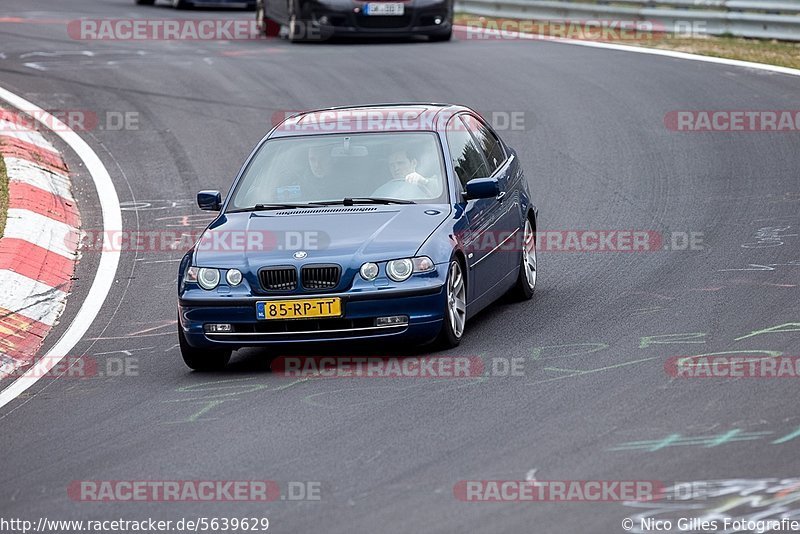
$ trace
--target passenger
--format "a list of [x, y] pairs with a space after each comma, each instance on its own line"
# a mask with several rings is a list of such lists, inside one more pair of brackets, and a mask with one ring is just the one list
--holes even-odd
[[315, 146], [308, 149], [308, 159], [309, 167], [314, 178], [319, 179], [325, 179], [332, 173], [333, 167], [333, 158], [331, 154], [331, 147], [323, 145], [324, 146]]
[[331, 153], [332, 145], [316, 145], [308, 148], [307, 157], [308, 166], [292, 178], [284, 178], [283, 182], [276, 190], [277, 200], [282, 202], [295, 201], [310, 202], [324, 200], [335, 200], [339, 198], [337, 192], [339, 184], [333, 180], [334, 159]]

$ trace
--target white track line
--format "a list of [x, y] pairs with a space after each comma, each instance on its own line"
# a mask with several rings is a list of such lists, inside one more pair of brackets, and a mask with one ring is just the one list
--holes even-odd
[[[713, 57], [661, 49], [570, 39], [542, 36], [498, 29], [486, 29], [461, 25], [456, 25], [455, 28], [468, 33], [485, 33], [490, 36], [485, 39], [477, 38], [473, 40], [482, 41], [503, 40], [504, 36], [508, 36], [525, 40], [532, 40], [604, 49], [630, 52], [660, 56], [694, 61], [698, 61], [760, 70], [796, 76], [800, 76], [800, 70], [786, 67], [731, 59]], [[460, 40], [472, 40], [468, 38]]]
[[33, 112], [37, 121], [49, 128], [68, 145], [82, 161], [92, 177], [101, 205], [105, 241], [94, 280], [79, 310], [66, 330], [50, 351], [22, 376], [0, 393], [0, 408], [12, 401], [29, 388], [63, 359], [83, 337], [99, 313], [114, 282], [120, 258], [120, 251], [111, 246], [108, 235], [122, 231], [122, 220], [118, 196], [110, 175], [98, 156], [82, 138], [59, 120], [37, 106], [14, 94], [0, 86], [0, 98], [19, 110]]

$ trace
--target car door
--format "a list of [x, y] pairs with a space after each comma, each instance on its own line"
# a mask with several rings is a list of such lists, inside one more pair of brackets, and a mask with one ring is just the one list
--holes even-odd
[[[503, 200], [501, 191], [500, 198], [462, 199], [465, 213], [468, 223], [468, 231], [461, 238], [467, 258], [467, 266], [469, 273], [469, 282], [468, 289], [471, 302], [486, 293], [500, 280], [507, 269], [507, 262], [497, 248], [498, 240], [503, 222]], [[481, 148], [460, 115], [455, 115], [448, 123], [446, 136], [453, 166], [463, 190], [467, 182], [472, 179], [488, 177], [493, 174]]]
[[514, 185], [514, 175], [517, 166], [509, 156], [498, 136], [482, 118], [472, 114], [463, 114], [462, 119], [468, 130], [472, 134], [486, 161], [489, 175], [498, 179], [501, 193], [498, 198], [499, 205], [494, 207], [499, 211], [495, 225], [497, 229], [496, 241], [498, 249], [493, 253], [501, 256], [499, 264], [503, 266], [501, 273], [507, 273], [517, 269], [521, 252], [520, 245], [522, 241], [522, 236], [517, 234], [522, 231], [520, 221], [519, 194], [517, 189]]

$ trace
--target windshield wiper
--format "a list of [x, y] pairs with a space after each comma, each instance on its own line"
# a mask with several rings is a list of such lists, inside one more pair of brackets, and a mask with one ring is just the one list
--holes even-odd
[[341, 200], [333, 201], [320, 202], [320, 204], [329, 205], [336, 205], [341, 204], [347, 206], [351, 206], [355, 204], [415, 204], [415, 202], [410, 200], [390, 198], [372, 197], [353, 197], [351, 198], [345, 198]]
[[322, 206], [324, 204], [318, 203], [303, 203], [299, 204], [283, 203], [267, 203], [263, 204], [257, 204], [251, 207], [231, 210], [228, 210], [228, 213], [235, 213], [246, 212], [263, 211], [283, 209], [294, 209], [301, 208]]

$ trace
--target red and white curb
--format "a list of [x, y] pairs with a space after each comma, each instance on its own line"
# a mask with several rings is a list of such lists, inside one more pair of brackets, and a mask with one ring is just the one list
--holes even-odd
[[0, 242], [0, 354], [0, 379], [32, 364], [46, 335], [55, 324], [63, 310], [72, 284], [74, 268], [78, 255], [80, 217], [72, 194], [68, 170], [58, 151], [38, 132], [16, 119], [19, 115], [0, 108], [0, 152], [5, 162], [9, 183], [9, 206], [5, 230]]
[[[45, 376], [68, 355], [81, 340], [98, 316], [114, 284], [120, 261], [121, 251], [113, 247], [109, 236], [122, 231], [122, 218], [119, 198], [110, 175], [97, 154], [80, 136], [57, 118], [35, 104], [0, 86], [0, 100], [17, 110], [28, 110], [38, 125], [48, 129], [68, 146], [82, 163], [92, 180], [98, 197], [104, 233], [104, 246], [91, 284], [75, 315], [49, 350], [20, 376], [9, 385], [0, 391], [0, 408], [6, 407]], [[33, 145], [41, 139], [37, 136], [26, 136], [20, 133], [18, 137], [26, 137]], [[29, 402], [35, 395], [23, 402]], [[39, 164], [46, 163], [43, 159]]]

